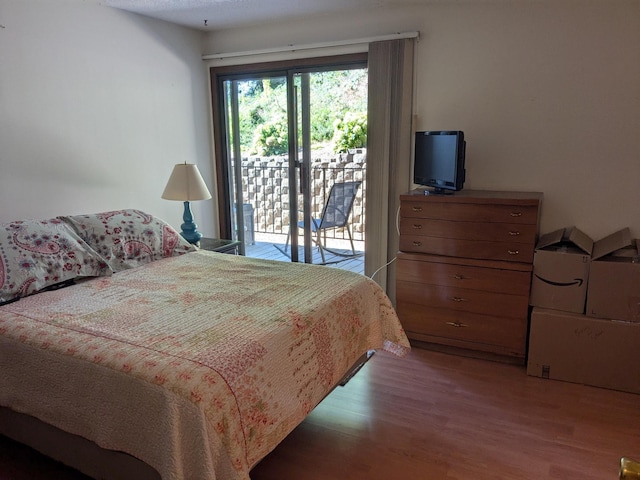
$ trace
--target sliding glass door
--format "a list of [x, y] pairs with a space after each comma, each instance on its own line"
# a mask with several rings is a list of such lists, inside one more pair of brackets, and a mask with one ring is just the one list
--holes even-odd
[[[337, 166], [346, 163], [355, 154], [344, 146], [343, 151], [336, 152], [334, 133], [345, 117], [345, 110], [355, 110], [366, 119], [366, 68], [361, 64], [359, 69], [329, 66], [233, 73], [216, 76], [218, 86], [214, 101], [220, 111], [217, 140], [222, 148], [217, 149], [218, 186], [224, 191], [224, 207], [222, 227], [228, 224], [227, 236], [241, 241], [241, 253], [250, 255], [256, 242], [272, 244], [270, 258], [311, 263], [339, 263], [343, 258], [318, 253], [317, 243], [321, 237], [314, 231], [332, 186], [348, 177], [343, 172], [337, 173]], [[344, 105], [338, 97], [359, 97], [365, 96], [358, 106]], [[362, 221], [364, 216], [362, 211], [357, 217]], [[364, 170], [358, 175], [364, 180]], [[359, 198], [364, 198], [364, 187]], [[364, 227], [357, 228], [363, 235]], [[360, 199], [359, 210], [364, 208]]]

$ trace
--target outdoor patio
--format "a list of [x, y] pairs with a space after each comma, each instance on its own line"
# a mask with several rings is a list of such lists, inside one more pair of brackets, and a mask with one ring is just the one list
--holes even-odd
[[[245, 254], [249, 257], [281, 261], [290, 261], [290, 245], [285, 248], [286, 242], [286, 235], [276, 234], [267, 234], [256, 232], [254, 244], [249, 244], [245, 246]], [[358, 256], [354, 257], [346, 257], [338, 255], [325, 251], [325, 266], [343, 269], [362, 274], [364, 274], [364, 241], [354, 241], [354, 245]], [[327, 239], [327, 246], [331, 249], [342, 254], [350, 254], [352, 253], [348, 240]], [[314, 245], [312, 249], [314, 264], [323, 264], [319, 249]], [[299, 261], [304, 261], [304, 254], [301, 245], [299, 248]]]
[[[243, 202], [242, 209], [245, 220], [245, 256], [283, 261], [290, 261], [290, 247], [286, 246], [288, 229], [291, 220], [288, 208], [289, 199], [288, 186], [288, 163], [284, 157], [267, 157], [263, 158], [243, 158], [240, 178], [243, 192]], [[335, 251], [338, 255], [325, 250], [325, 261], [323, 262], [317, 246], [313, 246], [313, 263], [353, 271], [364, 275], [364, 245], [366, 154], [366, 149], [358, 149], [354, 154], [341, 154], [323, 158], [317, 157], [312, 160], [311, 171], [311, 202], [312, 216], [317, 219], [321, 213], [332, 185], [337, 182], [361, 181], [363, 186], [357, 191], [349, 219], [349, 223], [357, 256], [353, 257], [350, 243], [345, 228], [326, 229], [324, 243], [328, 248]], [[299, 247], [299, 261], [304, 261], [303, 248]], [[303, 198], [300, 194], [299, 205], [303, 205]]]

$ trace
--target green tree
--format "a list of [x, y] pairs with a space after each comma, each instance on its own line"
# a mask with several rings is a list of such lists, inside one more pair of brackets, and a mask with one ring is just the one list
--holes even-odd
[[334, 133], [333, 137], [334, 145], [334, 152], [345, 152], [349, 149], [366, 147], [367, 135], [367, 118], [366, 114], [357, 112], [347, 112], [342, 120], [336, 120], [334, 127]]
[[288, 150], [288, 126], [286, 120], [281, 120], [271, 123], [264, 124], [258, 127], [254, 141], [254, 149], [259, 155], [270, 156], [287, 154]]
[[[241, 147], [243, 154], [276, 155], [286, 154], [288, 135], [286, 122], [287, 100], [287, 88], [285, 76], [255, 80], [238, 80], [238, 94]], [[364, 128], [364, 137], [366, 143], [367, 69], [353, 69], [310, 73], [309, 77], [311, 93], [310, 118], [312, 144], [329, 146], [336, 142], [335, 131], [336, 124], [344, 122], [348, 113], [354, 113], [365, 117]], [[344, 135], [354, 137], [350, 141], [345, 138], [339, 142], [342, 148], [355, 148], [353, 143], [362, 138], [362, 134], [357, 132], [354, 125], [349, 125]], [[359, 121], [358, 125], [363, 129], [363, 124]]]

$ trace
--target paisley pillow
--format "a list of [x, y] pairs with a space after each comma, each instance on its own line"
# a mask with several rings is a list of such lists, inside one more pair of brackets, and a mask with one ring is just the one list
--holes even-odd
[[196, 247], [187, 242], [175, 229], [162, 220], [139, 210], [127, 209], [93, 214], [59, 217], [69, 224], [80, 236], [83, 240], [104, 258], [114, 272], [120, 271], [138, 266], [162, 258], [176, 256], [189, 252], [195, 251]]
[[0, 224], [0, 303], [4, 303], [39, 291], [52, 286], [62, 284], [78, 277], [111, 275], [112, 271], [103, 259], [63, 222], [57, 218], [43, 220], [24, 220]]

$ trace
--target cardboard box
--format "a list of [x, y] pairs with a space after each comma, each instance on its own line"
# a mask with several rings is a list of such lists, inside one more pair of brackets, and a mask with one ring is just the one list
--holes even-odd
[[640, 323], [640, 246], [638, 240], [632, 241], [628, 228], [617, 232], [599, 241], [594, 245], [587, 298], [587, 315], [599, 318], [614, 319]]
[[636, 393], [640, 393], [640, 362], [638, 362], [638, 351], [640, 344], [640, 323], [633, 323], [599, 319], [571, 313], [545, 309], [534, 308], [532, 313], [527, 368], [528, 375]]
[[590, 237], [578, 229], [574, 227], [559, 230], [543, 235], [539, 239], [535, 249], [531, 290], [530, 297], [530, 305], [576, 313], [584, 313], [593, 241]]

